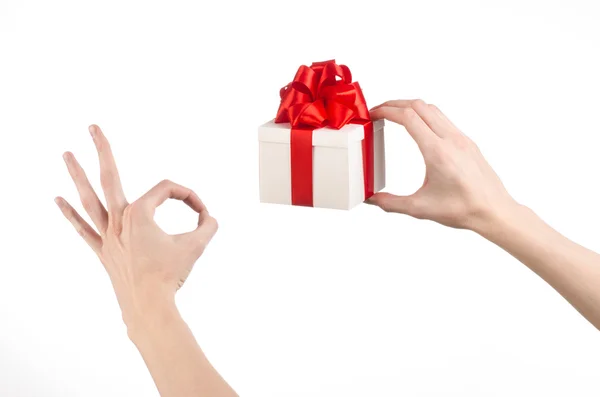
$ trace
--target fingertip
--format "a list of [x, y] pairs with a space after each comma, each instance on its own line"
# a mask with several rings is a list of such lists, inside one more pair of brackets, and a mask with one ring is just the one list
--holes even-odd
[[375, 200], [374, 196], [369, 197], [367, 200], [365, 200], [366, 205], [367, 204], [372, 205], [376, 205], [376, 198]]
[[62, 208], [64, 205], [65, 200], [62, 197], [58, 196], [54, 198], [54, 201], [57, 205], [58, 206]]
[[370, 112], [370, 119], [373, 121], [379, 120], [382, 117], [379, 117], [375, 114], [372, 112]]
[[73, 156], [72, 152], [68, 151], [67, 151], [63, 153], [63, 156], [62, 156], [65, 162], [68, 162]]
[[93, 139], [94, 138], [95, 138], [98, 132], [99, 128], [97, 125], [93, 124], [91, 124], [88, 128], [88, 130]]
[[219, 228], [218, 222], [215, 218], [211, 216], [207, 216], [206, 218], [202, 220], [201, 224], [197, 227], [196, 233], [198, 240], [204, 243], [204, 244], [208, 244], [217, 233]]
[[219, 224], [216, 218], [213, 217], [209, 215], [209, 216], [211, 220], [213, 229], [215, 234], [217, 232], [219, 228]]
[[382, 210], [386, 212], [393, 212], [406, 213], [406, 208], [408, 197], [406, 196], [400, 196], [385, 192], [376, 193], [369, 199], [370, 203], [378, 207]]
[[375, 121], [383, 118], [383, 110], [382, 112], [383, 107], [381, 105], [375, 108], [370, 111], [370, 116], [371, 120]]
[[219, 227], [217, 220], [213, 217], [207, 213], [202, 215], [202, 219], [200, 220], [199, 227], [204, 228], [208, 230], [214, 235], [218, 229]]
[[370, 198], [365, 201], [368, 204], [376, 206], [380, 206], [381, 205], [381, 201], [387, 196], [389, 196], [389, 194], [384, 192], [378, 192], [373, 194]]
[[414, 107], [425, 107], [427, 106], [427, 102], [422, 99], [414, 99], [413, 101], [412, 99], [411, 106]]

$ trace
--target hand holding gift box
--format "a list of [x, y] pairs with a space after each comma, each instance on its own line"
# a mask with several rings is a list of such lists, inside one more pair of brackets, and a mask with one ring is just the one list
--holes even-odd
[[280, 90], [281, 102], [275, 119], [259, 127], [260, 202], [340, 209], [351, 209], [385, 187], [384, 120], [371, 121], [365, 99], [358, 83], [353, 81], [348, 66], [337, 64], [332, 60], [314, 63], [310, 66], [300, 66], [292, 82]]

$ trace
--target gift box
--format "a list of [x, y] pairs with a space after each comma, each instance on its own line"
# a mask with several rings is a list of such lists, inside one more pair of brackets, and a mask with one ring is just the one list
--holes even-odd
[[385, 187], [384, 120], [371, 121], [365, 99], [359, 84], [353, 81], [348, 66], [338, 64], [333, 60], [300, 66], [292, 82], [280, 90], [281, 101], [276, 118], [258, 127], [260, 202], [337, 209], [351, 209]]

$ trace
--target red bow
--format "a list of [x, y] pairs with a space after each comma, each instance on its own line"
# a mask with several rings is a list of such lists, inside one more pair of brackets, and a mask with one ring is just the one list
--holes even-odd
[[352, 121], [365, 122], [370, 121], [369, 112], [361, 88], [357, 82], [352, 83], [351, 72], [347, 66], [335, 64], [335, 60], [320, 62], [315, 62], [310, 67], [303, 65], [299, 68], [292, 82], [287, 85], [280, 90], [281, 102], [275, 119], [275, 123], [282, 123], [289, 122], [293, 128], [302, 127], [320, 128], [326, 126], [335, 129], [339, 129]]
[[325, 127], [340, 129], [350, 123], [363, 125], [365, 133], [362, 145], [365, 200], [373, 194], [374, 178], [374, 167], [373, 128], [364, 96], [358, 82], [352, 83], [351, 72], [347, 66], [336, 64], [334, 60], [322, 62], [315, 62], [310, 67], [300, 66], [292, 82], [280, 90], [281, 102], [274, 123], [291, 123], [290, 134], [291, 188], [291, 201], [293, 205], [313, 206], [313, 151], [312, 138], [314, 129]]

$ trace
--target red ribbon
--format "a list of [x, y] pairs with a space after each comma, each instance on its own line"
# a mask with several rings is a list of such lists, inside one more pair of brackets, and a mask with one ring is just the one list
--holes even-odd
[[313, 161], [312, 137], [314, 129], [325, 127], [339, 129], [350, 123], [364, 125], [365, 136], [362, 142], [365, 200], [374, 194], [374, 165], [373, 127], [364, 96], [358, 82], [352, 82], [352, 76], [348, 66], [335, 64], [335, 59], [323, 62], [315, 62], [309, 67], [304, 65], [300, 66], [292, 82], [280, 90], [281, 101], [274, 123], [290, 123], [292, 128], [290, 141], [292, 196], [292, 205], [313, 206]]

